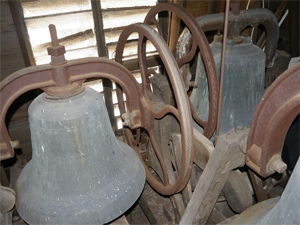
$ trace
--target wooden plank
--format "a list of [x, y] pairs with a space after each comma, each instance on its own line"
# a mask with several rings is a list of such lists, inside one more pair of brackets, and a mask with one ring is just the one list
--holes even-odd
[[143, 9], [136, 9], [117, 11], [103, 12], [103, 19], [104, 29], [114, 28], [118, 27], [122, 27], [135, 23], [142, 22], [150, 9], [150, 6], [149, 8]]
[[212, 142], [204, 136], [204, 135], [194, 128], [193, 127], [194, 139], [193, 137], [194, 143], [194, 161], [203, 171], [204, 169], [210, 158], [210, 157], [214, 150], [214, 146]]
[[[92, 46], [92, 47], [83, 48], [79, 49], [69, 50], [66, 52], [65, 57], [67, 60], [71, 60], [80, 58], [89, 57], [97, 57], [98, 55], [96, 46]], [[45, 50], [44, 54], [36, 56], [36, 62], [38, 65], [43, 64], [49, 64], [51, 60], [49, 55], [48, 55], [46, 51]]]
[[111, 223], [108, 224], [110, 225], [129, 225], [129, 224], [125, 216], [124, 215], [122, 216], [116, 220]]
[[218, 0], [214, 1], [209, 1], [207, 8], [207, 14], [215, 14], [220, 12], [221, 4], [221, 0]]
[[[21, 53], [21, 49], [20, 49], [18, 37], [16, 31], [11, 31], [9, 32], [2, 32], [1, 35], [1, 55], [5, 54], [6, 56], [10, 55], [11, 51], [15, 51], [19, 53]], [[21, 56], [22, 58], [22, 55]]]
[[[125, 46], [124, 50], [123, 57], [135, 55], [137, 55], [137, 51], [138, 41], [136, 40], [137, 41], [132, 41], [127, 43]], [[108, 51], [108, 56], [111, 60], [112, 59], [115, 57], [115, 51], [117, 44], [107, 45]], [[147, 53], [154, 52], [157, 50], [155, 48], [150, 41], [147, 41], [146, 48]]]
[[121, 0], [112, 0], [114, 1], [108, 0], [101, 0], [102, 9], [122, 8], [131, 7], [151, 6], [157, 5], [156, 4], [157, 0], [149, 0], [145, 1], [137, 0], [125, 0], [127, 1]]
[[1, 80], [2, 80], [10, 74], [15, 71], [21, 68], [25, 67], [23, 56], [21, 51], [17, 34], [15, 28], [8, 2], [6, 1], [1, 1], [1, 49]]
[[[115, 43], [118, 42], [119, 37], [125, 27], [119, 27], [115, 29], [110, 29], [104, 30], [106, 44], [112, 43], [115, 42]], [[138, 33], [133, 33], [133, 34], [129, 36], [127, 40], [133, 40], [138, 39]], [[150, 26], [157, 31], [156, 26], [152, 25]]]
[[[48, 29], [49, 24], [54, 24], [56, 27], [58, 38], [62, 38], [85, 31], [89, 29], [94, 29], [92, 11], [87, 12], [82, 12], [74, 14], [64, 15], [53, 16], [41, 18], [29, 19], [25, 19], [26, 23], [30, 37], [32, 48], [45, 43], [51, 42], [49, 31], [49, 27]], [[94, 39], [94, 43], [96, 46], [96, 39]]]
[[[96, 37], [97, 42], [98, 56], [102, 57], [106, 57], [107, 55], [107, 51], [106, 44], [103, 27], [103, 20], [100, 1], [98, 0], [91, 0], [93, 15], [95, 27], [95, 31]], [[117, 130], [117, 124], [116, 119], [114, 115], [114, 110], [112, 96], [112, 84], [111, 80], [107, 79], [103, 79], [103, 92], [105, 100], [105, 103], [113, 130]]]
[[[147, 66], [150, 67], [158, 66], [162, 65], [162, 62], [160, 56], [157, 54], [147, 57], [146, 62]], [[132, 59], [124, 61], [123, 65], [130, 71], [137, 70], [139, 69], [139, 67], [137, 59], [135, 58], [136, 59]]]
[[17, 126], [10, 126], [9, 128], [9, 132], [12, 140], [17, 140], [21, 143], [20, 144], [31, 142], [31, 137], [30, 132], [28, 119], [26, 122], [22, 123], [21, 123]]
[[26, 66], [34, 66], [35, 62], [32, 50], [26, 25], [25, 24], [23, 12], [20, 0], [15, 0], [13, 1], [9, 1], [9, 6], [12, 13], [13, 20], [15, 25], [19, 42], [23, 56], [24, 61]]
[[24, 10], [24, 17], [27, 18], [40, 16], [47, 15], [64, 13], [71, 12], [76, 12], [86, 10], [90, 10], [91, 8], [91, 4], [89, 0], [54, 0], [48, 1], [50, 0], [35, 0], [33, 1], [22, 1], [22, 6]]
[[[59, 39], [85, 30], [94, 28], [93, 22], [93, 15], [92, 10], [88, 12], [80, 12], [75, 14], [61, 15], [37, 18], [26, 19], [26, 22], [31, 39], [32, 45], [34, 47], [51, 41], [48, 29], [48, 25], [52, 23], [52, 24], [56, 25], [57, 32]], [[103, 19], [104, 29], [109, 29], [119, 27], [124, 27], [128, 25], [133, 23], [142, 22], [145, 16], [149, 9], [142, 9], [138, 10], [134, 9], [132, 10], [114, 11], [102, 13]], [[43, 38], [41, 40], [41, 34]]]
[[290, 11], [289, 12], [288, 18], [289, 20], [289, 27], [288, 25], [289, 31], [289, 46], [290, 52], [292, 57], [298, 57], [300, 52], [300, 47], [299, 40], [300, 34], [299, 36], [300, 17], [299, 13], [300, 5], [299, 1], [289, 0], [288, 5]]
[[227, 133], [220, 136], [215, 150], [213, 152], [196, 186], [191, 199], [180, 222], [181, 225], [197, 223], [198, 224], [205, 224], [213, 208], [224, 185], [231, 171], [235, 168], [245, 165], [245, 155], [242, 151], [243, 148], [241, 140], [248, 136], [249, 129], [237, 130], [232, 129]]
[[10, 9], [7, 1], [1, 1], [1, 18], [0, 16], [1, 22], [1, 33], [6, 32], [16, 31], [15, 30], [15, 28], [14, 23], [12, 18]]
[[106, 42], [105, 39], [103, 27], [102, 13], [101, 9], [101, 5], [99, 0], [91, 0], [91, 2], [93, 14], [94, 23], [95, 27], [94, 26], [95, 31], [97, 44], [98, 50], [98, 56], [101, 57], [107, 56]]
[[203, 1], [187, 1], [187, 10], [191, 13], [194, 18], [196, 18], [200, 16], [205, 15], [207, 14], [207, 10], [208, 8], [209, 2], [219, 2], [215, 0], [212, 1], [206, 0]]
[[[180, 30], [181, 30], [181, 20], [175, 13], [171, 13], [170, 16], [170, 25], [169, 36], [168, 45], [169, 43], [169, 48], [174, 55], [175, 53], [177, 44]], [[183, 6], [183, 0], [173, 0], [173, 3], [177, 4], [181, 6]]]
[[0, 182], [2, 186], [6, 186], [7, 187], [9, 186], [9, 182], [6, 174], [4, 169], [2, 165], [0, 165]]
[[[66, 51], [82, 48], [88, 47], [95, 46], [95, 37], [93, 29], [90, 29], [83, 31], [61, 38], [58, 39], [60, 44], [65, 46]], [[35, 56], [48, 54], [47, 53], [47, 48], [51, 46], [51, 42], [47, 42], [47, 43], [42, 44], [35, 47], [33, 49]]]
[[25, 61], [21, 58], [15, 58], [17, 59], [8, 60], [2, 59], [1, 66], [1, 72], [8, 69], [15, 68], [23, 68], [25, 67], [24, 62]]
[[[172, 205], [169, 198], [165, 197], [162, 196], [157, 193], [146, 183], [145, 187], [141, 196], [138, 201], [138, 203], [141, 207], [151, 224], [176, 224], [175, 222], [175, 218]], [[171, 212], [166, 217], [164, 212], [164, 208], [170, 210]]]

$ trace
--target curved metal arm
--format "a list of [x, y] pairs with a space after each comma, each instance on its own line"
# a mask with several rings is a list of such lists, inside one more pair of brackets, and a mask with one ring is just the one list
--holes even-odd
[[286, 170], [286, 164], [281, 159], [282, 148], [283, 148], [285, 138], [288, 130], [296, 116], [300, 113], [300, 91], [299, 87], [300, 75], [300, 63], [299, 63], [288, 70], [278, 77], [268, 89], [263, 96], [258, 106], [253, 119], [250, 129], [247, 146], [247, 153], [246, 164], [259, 174], [264, 177], [268, 176], [275, 172], [281, 173]]
[[[230, 13], [228, 23], [229, 33], [228, 38], [231, 38], [240, 34], [246, 27], [250, 25], [254, 26], [263, 25], [266, 30], [267, 38], [265, 51], [266, 55], [266, 67], [269, 68], [273, 66], [273, 60], [275, 56], [279, 34], [279, 29], [278, 22], [276, 17], [270, 10], [264, 9], [253, 9], [251, 10], [246, 10], [240, 11], [240, 15], [235, 15], [232, 13]], [[210, 31], [214, 31], [218, 30], [223, 31], [224, 25], [224, 13], [217, 14], [213, 14], [201, 16], [196, 19], [200, 26], [204, 32]], [[181, 35], [180, 39], [187, 41], [188, 43], [185, 42], [184, 45], [178, 45], [179, 52], [183, 51], [191, 46], [191, 35], [188, 30], [189, 29], [184, 29]]]
[[[40, 88], [47, 92], [52, 87], [60, 88], [63, 90], [69, 87], [67, 84], [79, 83], [79, 85], [88, 78], [96, 77], [107, 78], [113, 80], [121, 86], [128, 97], [127, 102], [128, 108], [130, 112], [138, 110], [143, 114], [146, 108], [141, 106], [143, 100], [140, 97], [140, 87], [131, 73], [123, 66], [113, 61], [103, 58], [87, 58], [83, 59], [73, 60], [57, 66], [51, 65], [36, 66], [20, 70], [14, 73], [5, 79], [0, 84], [0, 92], [1, 96], [0, 109], [1, 112], [0, 117], [1, 140], [0, 151], [0, 161], [6, 159], [13, 157], [14, 153], [15, 142], [12, 142], [8, 133], [5, 123], [5, 117], [8, 109], [13, 102], [22, 94], [30, 90]], [[139, 121], [140, 118], [134, 118], [137, 125], [141, 125], [142, 121]], [[61, 85], [61, 81], [63, 78], [65, 85]], [[58, 82], [57, 78], [61, 78]]]

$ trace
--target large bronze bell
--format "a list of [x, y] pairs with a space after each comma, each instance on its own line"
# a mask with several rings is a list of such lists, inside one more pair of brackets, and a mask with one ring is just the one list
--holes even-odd
[[26, 166], [21, 173], [17, 183], [17, 209], [22, 218], [30, 224], [96, 224], [109, 222], [123, 213], [137, 200], [144, 186], [145, 174], [143, 166], [134, 151], [130, 147], [116, 139], [110, 125], [108, 115], [102, 96], [91, 88], [85, 88], [79, 95], [64, 99], [48, 99], [46, 94], [42, 94], [33, 101], [29, 108], [29, 115], [33, 152], [32, 160]]
[[[29, 107], [29, 118], [33, 152], [32, 159], [22, 171], [17, 182], [17, 198], [16, 207], [21, 217], [29, 224], [101, 224], [109, 222], [121, 215], [132, 206], [142, 192], [145, 181], [145, 170], [135, 151], [124, 143], [116, 139], [110, 125], [109, 119], [102, 95], [92, 89], [75, 86], [71, 83], [59, 88], [59, 92], [46, 92], [38, 96]], [[59, 56], [52, 56], [51, 71], [59, 71], [57, 78], [62, 79], [68, 74], [58, 66], [63, 65], [68, 66], [63, 57]], [[71, 95], [67, 91], [75, 87]], [[64, 97], [53, 95], [63, 93]], [[61, 59], [64, 64], [56, 63]], [[60, 48], [59, 44], [52, 48]]]

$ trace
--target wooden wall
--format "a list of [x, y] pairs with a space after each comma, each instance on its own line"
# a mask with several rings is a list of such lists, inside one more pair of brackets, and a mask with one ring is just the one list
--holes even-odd
[[17, 35], [10, 9], [9, 5], [7, 0], [1, 0], [1, 80], [2, 80], [9, 75], [14, 72], [25, 67], [25, 65], [22, 54]]
[[[25, 64], [21, 50], [13, 19], [11, 13], [8, 1], [6, 0], [1, 0], [1, 56], [1, 70], [0, 74], [1, 76], [0, 80], [2, 80], [14, 72], [23, 68], [25, 68]], [[35, 94], [31, 92], [24, 95], [17, 99], [9, 110], [7, 114], [6, 120], [8, 125], [8, 129], [11, 136], [12, 140], [19, 140], [21, 149], [18, 151], [24, 153], [24, 158], [31, 159], [31, 151], [30, 134], [28, 120], [28, 107], [32, 99]]]
[[[224, 12], [225, 8], [225, 0], [186, 0], [186, 7], [187, 9], [195, 18], [207, 14], [210, 2], [212, 4], [216, 4], [220, 5], [220, 12]], [[240, 4], [240, 10], [242, 10], [246, 9], [247, 3], [248, 5], [249, 0], [238, 0], [238, 1]], [[250, 3], [250, 8], [252, 8], [256, 3], [260, 3], [262, 1], [260, 0], [251, 0]], [[230, 2], [233, 2], [233, 0], [230, 0]]]

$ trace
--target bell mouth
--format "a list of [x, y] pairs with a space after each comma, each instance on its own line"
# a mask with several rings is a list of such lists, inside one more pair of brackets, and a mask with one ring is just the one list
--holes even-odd
[[29, 115], [33, 152], [32, 160], [23, 169], [17, 181], [17, 198], [16, 207], [21, 217], [29, 224], [102, 224], [107, 223], [120, 216], [133, 205], [140, 195], [144, 187], [145, 181], [145, 169], [135, 151], [126, 144], [116, 139], [112, 130], [104, 101], [101, 94], [87, 87], [83, 93], [68, 99], [56, 100], [45, 99], [42, 95], [38, 96], [29, 107]]
[[[126, 212], [136, 201], [140, 196], [144, 187], [145, 181], [145, 171], [143, 166], [135, 152], [129, 146], [118, 140], [123, 155], [127, 159], [122, 162], [126, 173], [120, 174], [108, 185], [102, 184], [91, 189], [90, 193], [81, 194], [70, 198], [62, 196], [53, 197], [45, 195], [41, 195], [33, 188], [28, 184], [26, 174], [33, 172], [32, 165], [30, 161], [25, 167], [20, 175], [17, 184], [17, 197], [16, 208], [22, 218], [29, 224], [102, 224], [110, 222]], [[69, 187], [69, 191], [72, 192], [72, 187]]]

